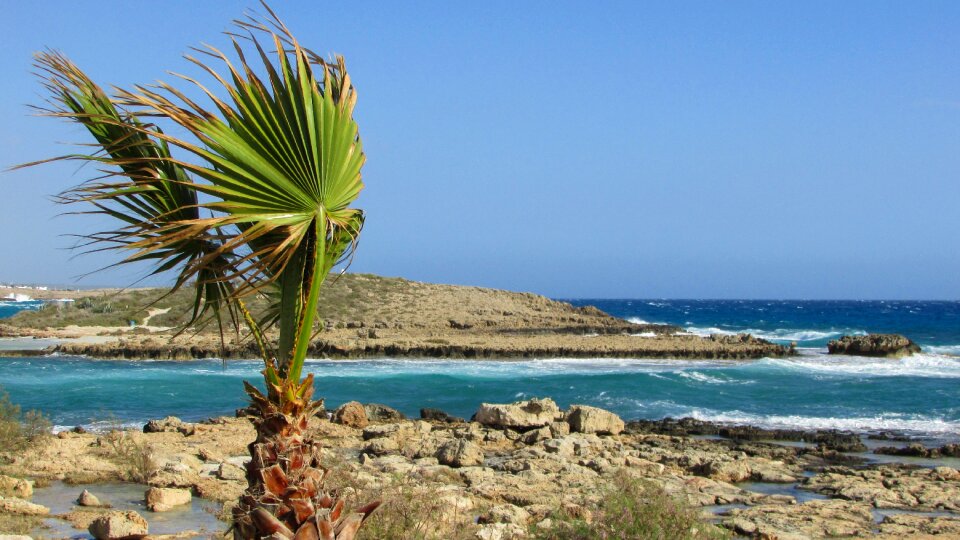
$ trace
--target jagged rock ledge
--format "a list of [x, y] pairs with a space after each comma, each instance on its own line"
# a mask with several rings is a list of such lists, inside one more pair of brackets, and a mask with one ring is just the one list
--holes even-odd
[[900, 358], [921, 352], [921, 348], [911, 340], [899, 334], [869, 334], [860, 336], [852, 336], [846, 335], [836, 340], [831, 340], [828, 344], [828, 353], [834, 355], [847, 355], [888, 358]]
[[[421, 335], [382, 330], [361, 333], [353, 331], [335, 330], [324, 333], [324, 338], [313, 343], [309, 352], [310, 357], [339, 359], [377, 357], [402, 357], [470, 359], [577, 358], [608, 358], [707, 359], [738, 360], [786, 356], [794, 353], [791, 348], [746, 335], [701, 337], [685, 335], [658, 335], [654, 337], [639, 337], [628, 334], [613, 334], [589, 336], [554, 333], [526, 335], [436, 333]], [[128, 336], [106, 343], [62, 343], [49, 352], [65, 355], [78, 355], [106, 359], [159, 359], [186, 360], [203, 358], [248, 359], [257, 357], [257, 351], [253, 343], [229, 344], [223, 349], [215, 338], [207, 337], [171, 340], [145, 336]]]

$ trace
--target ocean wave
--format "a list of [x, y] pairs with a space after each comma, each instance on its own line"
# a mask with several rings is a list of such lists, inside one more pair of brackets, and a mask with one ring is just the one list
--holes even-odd
[[937, 378], [960, 378], [960, 358], [934, 354], [916, 354], [912, 356], [899, 359], [876, 358], [847, 356], [829, 356], [825, 355], [803, 356], [786, 359], [763, 359], [757, 365], [773, 366], [790, 370], [811, 371], [830, 374], [864, 376], [932, 377]]
[[682, 378], [709, 384], [741, 384], [752, 383], [753, 381], [734, 380], [727, 378], [722, 378], [708, 375], [699, 371], [691, 370], [683, 370], [674, 372]]
[[887, 415], [882, 414], [872, 417], [811, 417], [795, 415], [760, 415], [736, 411], [721, 412], [702, 409], [693, 409], [677, 416], [688, 416], [705, 421], [733, 424], [745, 424], [764, 428], [812, 430], [832, 429], [859, 432], [869, 432], [890, 431], [914, 434], [947, 436], [956, 437], [960, 432], [960, 422], [949, 421], [939, 418], [932, 418], [919, 415], [909, 416], [895, 414]]
[[946, 345], [942, 346], [922, 346], [923, 350], [932, 353], [941, 355], [952, 356], [960, 356], [960, 345]]
[[734, 335], [742, 333], [750, 334], [758, 338], [774, 341], [804, 342], [825, 340], [839, 337], [843, 335], [866, 335], [865, 331], [856, 329], [836, 330], [788, 329], [778, 329], [770, 330], [752, 329], [732, 330], [713, 327], [687, 327], [685, 332], [703, 337], [707, 337], [711, 335]]
[[[130, 429], [141, 430], [146, 421], [135, 422], [135, 421], [118, 422], [104, 421], [89, 423], [78, 425], [88, 432], [100, 434], [118, 430], [125, 430]], [[54, 425], [51, 429], [52, 433], [55, 434], [65, 431], [71, 431], [77, 426], [73, 425]]]

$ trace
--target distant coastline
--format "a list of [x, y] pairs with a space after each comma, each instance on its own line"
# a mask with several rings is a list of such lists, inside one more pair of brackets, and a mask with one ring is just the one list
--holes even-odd
[[[540, 357], [577, 358], [623, 357], [673, 359], [750, 359], [791, 355], [791, 347], [744, 335], [693, 336], [674, 325], [629, 322], [588, 306], [579, 307], [531, 294], [473, 287], [430, 284], [363, 274], [348, 274], [333, 280], [321, 301], [322, 329], [311, 346], [314, 357], [334, 358], [401, 357], [510, 359]], [[250, 340], [227, 333], [222, 344], [215, 323], [175, 335], [191, 306], [186, 291], [164, 298], [161, 289], [103, 289], [91, 291], [45, 291], [50, 296], [76, 299], [71, 305], [53, 306], [0, 321], [0, 338], [52, 339], [57, 344], [41, 352], [109, 359], [141, 359], [252, 358], [258, 356]], [[8, 340], [2, 355], [37, 355], [37, 347], [15, 348], [16, 341]], [[251, 303], [261, 311], [266, 306], [262, 300]]]

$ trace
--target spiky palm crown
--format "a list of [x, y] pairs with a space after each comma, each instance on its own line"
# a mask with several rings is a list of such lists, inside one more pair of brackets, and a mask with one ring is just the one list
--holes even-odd
[[[195, 50], [214, 65], [190, 55], [186, 57], [219, 84], [228, 96], [223, 98], [193, 77], [177, 75], [213, 103], [213, 110], [205, 109], [180, 89], [165, 83], [117, 90], [112, 98], [63, 55], [50, 50], [37, 55], [36, 66], [52, 99], [42, 113], [78, 122], [94, 136], [93, 153], [66, 155], [24, 166], [63, 159], [93, 163], [103, 174], [59, 195], [60, 203], [92, 205], [84, 213], [107, 215], [120, 223], [116, 228], [84, 236], [82, 244], [95, 251], [117, 249], [128, 254], [119, 263], [151, 263], [153, 273], [173, 272], [177, 277], [170, 291], [191, 285], [196, 291], [192, 324], [208, 316], [247, 325], [262, 354], [265, 394], [246, 382], [246, 388], [259, 414], [254, 419], [258, 438], [250, 445], [252, 459], [247, 470], [248, 488], [235, 514], [236, 538], [287, 537], [349, 540], [378, 502], [349, 514], [324, 491], [318, 444], [306, 435], [307, 421], [313, 411], [313, 376], [301, 377], [312, 334], [320, 287], [331, 270], [351, 255], [363, 224], [363, 212], [351, 206], [363, 187], [360, 171], [365, 160], [353, 111], [357, 97], [342, 57], [327, 61], [303, 46], [265, 3], [269, 17], [238, 20], [229, 34], [235, 60], [210, 45]], [[245, 307], [242, 299], [252, 293], [268, 293], [273, 300], [272, 316], [257, 322]], [[168, 122], [189, 136], [179, 138], [161, 129], [155, 122]], [[265, 328], [275, 325], [280, 333], [275, 346], [264, 339]], [[263, 78], [246, 57], [258, 58]], [[258, 37], [272, 44], [272, 52], [264, 47]]]

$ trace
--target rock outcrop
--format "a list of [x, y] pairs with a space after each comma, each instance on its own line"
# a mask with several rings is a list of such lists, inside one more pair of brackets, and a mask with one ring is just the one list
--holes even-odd
[[106, 506], [100, 500], [100, 499], [88, 491], [89, 490], [84, 489], [79, 496], [76, 501], [79, 506], [88, 507], [102, 507]]
[[157, 512], [163, 512], [168, 511], [177, 506], [188, 504], [192, 501], [191, 491], [187, 489], [151, 487], [145, 494], [145, 500], [146, 506], [150, 511]]
[[912, 355], [921, 351], [920, 347], [904, 336], [896, 334], [869, 334], [861, 336], [844, 336], [839, 339], [830, 341], [828, 345], [829, 354], [875, 357], [898, 358]]
[[337, 408], [333, 413], [331, 419], [333, 422], [350, 427], [361, 429], [367, 426], [369, 422], [364, 406], [360, 403], [355, 401], [351, 401], [344, 404]]
[[611, 435], [616, 435], [622, 432], [625, 426], [624, 422], [620, 417], [613, 413], [599, 408], [583, 405], [572, 405], [566, 414], [566, 419], [569, 424], [572, 431], [579, 433], [595, 433]]
[[0, 497], [0, 513], [34, 516], [46, 515], [50, 513], [50, 509], [44, 506], [37, 504], [15, 497]]
[[493, 427], [518, 429], [523, 430], [546, 426], [561, 418], [560, 409], [551, 398], [539, 399], [534, 398], [529, 400], [511, 404], [495, 404], [483, 403], [474, 415], [473, 420], [483, 425]]
[[170, 416], [159, 420], [151, 420], [146, 423], [143, 428], [144, 433], [176, 432], [188, 436], [193, 434], [195, 430], [193, 425], [184, 422], [176, 416]]
[[89, 533], [97, 540], [113, 540], [139, 537], [148, 534], [148, 525], [146, 520], [134, 511], [112, 511], [95, 519], [88, 527]]

